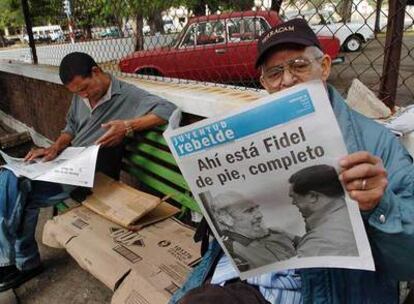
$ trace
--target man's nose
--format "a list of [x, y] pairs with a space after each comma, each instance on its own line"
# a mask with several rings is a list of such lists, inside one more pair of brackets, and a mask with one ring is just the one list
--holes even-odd
[[296, 84], [297, 79], [295, 75], [291, 73], [291, 71], [286, 67], [283, 71], [281, 82], [281, 87], [283, 88], [287, 88], [292, 86]]

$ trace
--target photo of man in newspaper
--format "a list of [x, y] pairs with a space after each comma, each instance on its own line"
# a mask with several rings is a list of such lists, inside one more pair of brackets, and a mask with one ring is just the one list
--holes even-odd
[[345, 194], [336, 171], [333, 167], [324, 164], [307, 167], [298, 171], [289, 177], [289, 181], [290, 185], [289, 194], [292, 200], [292, 204], [296, 206], [304, 219], [306, 232], [296, 244], [296, 252], [298, 257], [324, 256], [358, 256], [358, 251], [357, 246], [344, 196]]
[[217, 233], [240, 272], [249, 270], [294, 258], [338, 256], [358, 256], [358, 249], [345, 200], [345, 194], [334, 167], [324, 164], [319, 164], [302, 168], [291, 175], [288, 179], [286, 185], [286, 191], [292, 203], [299, 211], [305, 224], [305, 233], [301, 235], [294, 234], [282, 225], [283, 219], [274, 215], [271, 222], [265, 222], [260, 202], [254, 201], [243, 194], [235, 191], [228, 191], [219, 193], [214, 196], [208, 191], [198, 194]]
[[203, 192], [199, 196], [203, 204], [213, 223], [214, 227], [222, 240], [225, 246], [235, 263], [239, 271], [245, 271], [288, 259], [295, 256], [295, 237], [287, 233], [276, 227], [267, 227], [263, 220], [263, 215], [258, 204], [250, 200], [238, 192], [232, 191], [227, 191], [218, 194], [213, 198], [209, 192]]

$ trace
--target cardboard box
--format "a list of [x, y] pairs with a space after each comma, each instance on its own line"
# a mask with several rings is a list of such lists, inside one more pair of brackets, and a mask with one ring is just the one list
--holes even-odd
[[[168, 219], [146, 227], [138, 232], [130, 231], [117, 224], [113, 223], [93, 212], [84, 206], [80, 206], [50, 220], [45, 225], [43, 235], [43, 243], [49, 246], [66, 249], [71, 256], [78, 262], [80, 266], [88, 271], [112, 290], [116, 290], [112, 303], [117, 304], [124, 303], [152, 303], [157, 304], [166, 303], [173, 292], [182, 285], [191, 268], [200, 258], [200, 250], [199, 245], [194, 243], [193, 238], [194, 230], [174, 219]], [[132, 298], [141, 299], [133, 302]]]
[[95, 179], [93, 193], [86, 198], [82, 203], [83, 205], [104, 217], [128, 229], [137, 230], [147, 225], [166, 218], [170, 217], [179, 212], [178, 208], [164, 202], [159, 198], [153, 195], [140, 191], [125, 184], [119, 181], [116, 181], [101, 173], [97, 173]]

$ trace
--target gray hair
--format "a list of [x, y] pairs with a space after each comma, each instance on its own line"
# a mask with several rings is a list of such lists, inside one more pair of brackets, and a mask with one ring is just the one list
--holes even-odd
[[305, 49], [305, 51], [306, 53], [313, 56], [315, 58], [319, 58], [323, 57], [324, 53], [322, 50], [315, 46], [310, 46]]

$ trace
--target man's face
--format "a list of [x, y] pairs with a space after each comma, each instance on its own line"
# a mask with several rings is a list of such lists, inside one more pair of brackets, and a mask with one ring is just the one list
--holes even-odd
[[317, 194], [315, 192], [311, 192], [307, 194], [302, 195], [297, 193], [293, 191], [293, 185], [291, 185], [289, 191], [289, 195], [292, 199], [292, 204], [296, 206], [299, 210], [303, 217], [303, 218], [307, 218], [311, 215], [317, 210], [319, 206], [318, 202], [319, 198]]
[[90, 77], [75, 76], [70, 83], [65, 86], [71, 92], [78, 95], [83, 98], [87, 99], [94, 102], [100, 99], [106, 92], [107, 88], [105, 83], [102, 78], [103, 72], [96, 67], [92, 68], [92, 73]]
[[237, 233], [245, 236], [249, 238], [259, 238], [264, 236], [268, 233], [268, 229], [263, 225], [263, 216], [259, 209], [259, 206], [252, 203], [248, 201], [244, 201], [237, 204], [233, 206], [229, 207], [229, 212], [232, 216], [234, 221], [232, 229]]
[[300, 83], [318, 79], [326, 81], [329, 76], [331, 63], [331, 58], [327, 55], [316, 57], [312, 48], [307, 48], [302, 50], [286, 49], [288, 50], [279, 50], [269, 55], [262, 66], [262, 74], [260, 80], [264, 88], [270, 93], [274, 93], [293, 86]]

